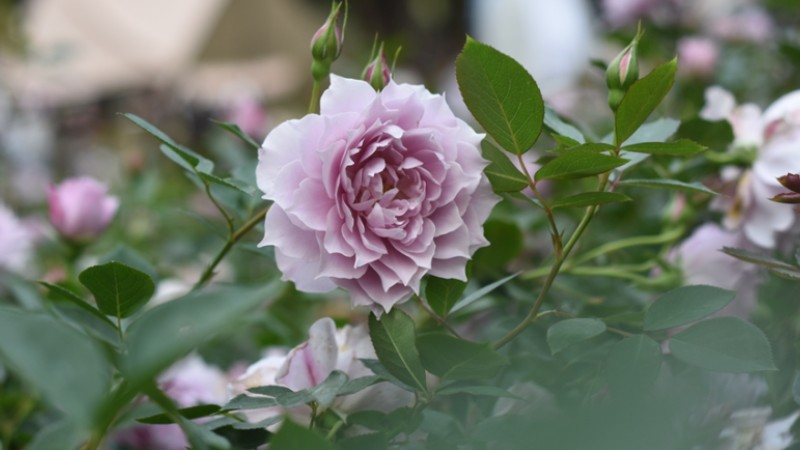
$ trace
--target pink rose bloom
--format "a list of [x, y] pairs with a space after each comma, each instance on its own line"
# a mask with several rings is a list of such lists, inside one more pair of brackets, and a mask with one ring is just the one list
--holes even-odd
[[[351, 379], [374, 375], [360, 360], [377, 358], [366, 328], [346, 326], [338, 331], [332, 319], [323, 318], [316, 321], [309, 329], [309, 340], [292, 349], [288, 354], [275, 350], [253, 365], [231, 386], [233, 394], [240, 394], [253, 387], [272, 385], [284, 386], [295, 391], [311, 388], [321, 383], [335, 370], [343, 372]], [[362, 410], [376, 410], [386, 412], [413, 404], [413, 394], [387, 382], [381, 382], [351, 395], [337, 397], [330, 408], [346, 414]], [[309, 423], [311, 411], [308, 406], [302, 405], [286, 411], [279, 407], [244, 411], [249, 421], [255, 422], [286, 413], [299, 423]]]
[[718, 16], [711, 20], [710, 26], [710, 30], [712, 34], [720, 38], [731, 41], [742, 41], [756, 43], [763, 43], [768, 41], [772, 36], [774, 32], [774, 25], [768, 13], [762, 9], [754, 7], [726, 15]]
[[303, 292], [326, 292], [340, 286], [350, 292], [353, 305], [365, 305], [379, 315], [418, 292], [423, 275], [466, 280], [465, 265], [477, 249], [488, 245], [481, 226], [498, 200], [482, 171], [488, 162], [482, 159], [479, 146], [483, 137], [452, 113], [442, 96], [429, 93], [424, 87], [390, 82], [378, 93], [367, 82], [332, 76], [330, 88], [321, 97], [321, 113], [282, 123], [268, 135], [259, 152], [256, 180], [266, 199], [274, 201], [265, 219], [265, 236], [260, 245], [274, 245], [277, 263], [285, 280], [291, 280]]
[[679, 70], [686, 75], [700, 77], [707, 77], [713, 74], [717, 64], [719, 54], [719, 50], [716, 43], [711, 39], [700, 37], [689, 37], [681, 39], [678, 43], [677, 51], [679, 64]]
[[35, 239], [35, 232], [18, 219], [13, 212], [0, 202], [0, 271], [5, 270], [9, 270], [17, 272], [24, 270], [30, 259]]
[[709, 88], [706, 94], [707, 104], [700, 115], [706, 119], [725, 118], [731, 123], [735, 137], [734, 146], [756, 146], [757, 153], [750, 169], [741, 172], [734, 197], [720, 206], [727, 211], [723, 224], [730, 229], [741, 229], [749, 241], [763, 248], [774, 248], [776, 244], [776, 234], [788, 230], [794, 223], [796, 215], [791, 206], [768, 200], [784, 190], [776, 178], [800, 165], [800, 91], [795, 91], [782, 97], [774, 103], [762, 114], [756, 105], [736, 106], [734, 96], [719, 87]]
[[98, 237], [107, 227], [116, 213], [119, 203], [117, 198], [109, 195], [106, 187], [103, 183], [88, 177], [78, 177], [65, 180], [59, 185], [50, 187], [48, 193], [51, 223], [62, 236], [70, 240], [79, 241], [87, 241]]
[[[175, 364], [159, 377], [159, 387], [175, 401], [179, 408], [183, 408], [205, 404], [224, 404], [228, 398], [228, 378], [219, 368], [206, 364], [199, 356], [191, 355]], [[166, 425], [139, 425], [123, 431], [116, 436], [115, 441], [137, 449], [184, 450], [190, 445], [179, 425], [174, 424]]]

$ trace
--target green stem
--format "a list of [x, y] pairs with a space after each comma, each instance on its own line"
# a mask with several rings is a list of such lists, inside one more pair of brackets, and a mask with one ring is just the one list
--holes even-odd
[[[205, 191], [207, 196], [211, 201], [215, 207], [221, 214], [225, 220], [226, 224], [229, 234], [233, 233], [234, 227], [233, 219], [216, 199], [212, 193], [210, 184], [204, 181]], [[196, 170], [195, 172], [199, 178], [199, 174]]]
[[308, 111], [309, 114], [315, 114], [319, 113], [320, 92], [321, 88], [321, 82], [317, 80], [314, 80], [312, 89], [312, 93]]
[[562, 244], [561, 237], [552, 210], [537, 189], [537, 183], [530, 174], [522, 158], [522, 154], [517, 153], [517, 158], [520, 166], [524, 174], [528, 181], [528, 184], [544, 211], [550, 228], [554, 247], [554, 250], [557, 257], [562, 253]]
[[246, 222], [238, 229], [232, 232], [229, 236], [224, 246], [209, 265], [194, 286], [192, 290], [196, 290], [203, 286], [210, 281], [214, 274], [214, 270], [224, 257], [228, 253], [235, 243], [239, 241], [244, 235], [259, 223], [264, 220], [265, 216], [270, 207], [268, 206], [262, 210]]
[[[564, 246], [562, 251], [556, 250], [555, 258], [545, 281], [533, 305], [524, 319], [516, 326], [494, 344], [494, 348], [498, 349], [504, 346], [525, 330], [528, 326], [537, 320], [539, 311], [549, 290], [560, 270], [562, 265], [588, 226], [599, 207], [598, 205], [593, 205], [587, 208], [581, 220], [567, 242]], [[601, 177], [598, 192], [604, 192], [608, 182], [608, 172]], [[556, 245], [555, 238], [554, 239], [554, 245]]]
[[417, 302], [423, 310], [424, 310], [438, 323], [448, 330], [452, 334], [456, 337], [460, 337], [458, 333], [447, 323], [446, 319], [440, 316], [429, 307], [426, 301], [425, 301], [418, 295], [413, 296]]
[[330, 441], [334, 438], [336, 434], [341, 428], [344, 424], [343, 420], [338, 420], [331, 428], [326, 437], [326, 440]]
[[671, 242], [681, 237], [684, 231], [682, 227], [677, 227], [668, 230], [657, 235], [649, 236], [639, 236], [622, 239], [604, 244], [581, 255], [576, 259], [576, 264], [589, 261], [599, 256], [630, 247], [667, 243]]

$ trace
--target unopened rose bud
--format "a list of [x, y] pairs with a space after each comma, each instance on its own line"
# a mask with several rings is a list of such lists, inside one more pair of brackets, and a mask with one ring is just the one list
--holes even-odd
[[639, 75], [637, 49], [641, 32], [638, 32], [631, 43], [616, 56], [608, 66], [606, 73], [606, 79], [609, 90], [609, 104], [613, 110], [616, 110], [624, 94], [633, 83], [638, 80]]
[[318, 80], [328, 75], [330, 71], [330, 65], [338, 58], [341, 53], [343, 42], [343, 34], [338, 24], [338, 18], [341, 6], [341, 2], [333, 5], [330, 13], [324, 24], [319, 28], [312, 38], [311, 43], [311, 51], [313, 60], [312, 67], [312, 75]]
[[779, 183], [788, 189], [796, 193], [800, 193], [800, 174], [788, 173], [778, 178]]
[[97, 238], [107, 227], [116, 213], [119, 203], [117, 198], [108, 195], [106, 186], [98, 181], [88, 177], [79, 177], [66, 180], [57, 186], [50, 186], [48, 194], [50, 222], [62, 236], [70, 241], [83, 242]]
[[382, 44], [378, 52], [378, 53], [366, 67], [362, 74], [362, 78], [369, 83], [378, 91], [382, 90], [387, 85], [391, 79], [391, 72], [387, 63], [385, 54]]

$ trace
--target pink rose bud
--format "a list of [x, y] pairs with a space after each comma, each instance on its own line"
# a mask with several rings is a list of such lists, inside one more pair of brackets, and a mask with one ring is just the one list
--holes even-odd
[[630, 44], [617, 55], [608, 66], [606, 73], [606, 79], [609, 90], [609, 104], [612, 110], [616, 110], [623, 96], [628, 89], [639, 77], [637, 52], [638, 44], [641, 34], [641, 30], [639, 30]]
[[316, 80], [320, 80], [328, 75], [330, 71], [330, 66], [340, 55], [343, 43], [343, 34], [337, 23], [340, 9], [342, 3], [335, 3], [332, 7], [331, 11], [325, 22], [317, 31], [312, 38], [311, 43], [311, 51], [313, 59], [312, 68], [312, 74]]
[[51, 223], [62, 236], [73, 241], [87, 241], [98, 237], [107, 227], [113, 218], [118, 208], [118, 199], [108, 195], [107, 187], [98, 181], [87, 177], [79, 177], [66, 180], [59, 185], [49, 187], [48, 196]]
[[362, 78], [373, 86], [376, 90], [380, 91], [388, 84], [391, 79], [391, 72], [387, 63], [383, 46], [382, 44], [378, 52], [378, 53], [367, 66], [362, 74]]

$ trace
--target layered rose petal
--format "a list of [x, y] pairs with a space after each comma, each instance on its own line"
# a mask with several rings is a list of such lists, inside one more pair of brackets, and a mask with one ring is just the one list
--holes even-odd
[[321, 98], [321, 114], [282, 123], [267, 137], [259, 153], [257, 180], [265, 198], [274, 202], [265, 220], [265, 237], [261, 244], [275, 246], [277, 263], [285, 279], [293, 281], [301, 291], [323, 292], [338, 286], [350, 291], [354, 305], [365, 305], [380, 315], [419, 290], [420, 280], [427, 273], [464, 279], [464, 265], [477, 249], [488, 244], [481, 228], [497, 200], [482, 172], [488, 163], [480, 155], [479, 145], [483, 137], [454, 115], [441, 96], [430, 93], [421, 86], [390, 83], [378, 94], [365, 82], [332, 76], [331, 86]]
[[118, 198], [108, 195], [107, 188], [103, 183], [88, 177], [79, 177], [63, 181], [60, 185], [51, 187], [48, 192], [48, 200], [50, 211], [50, 220], [53, 225], [62, 236], [75, 241], [85, 241], [98, 237], [107, 227], [115, 215], [119, 205]]

